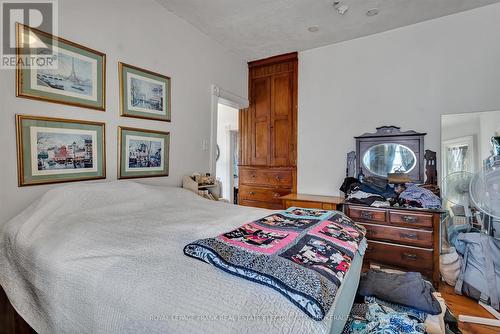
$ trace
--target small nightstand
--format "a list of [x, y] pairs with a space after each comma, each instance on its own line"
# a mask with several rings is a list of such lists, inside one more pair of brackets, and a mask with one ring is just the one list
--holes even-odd
[[281, 200], [285, 209], [291, 207], [296, 206], [294, 207], [312, 208], [330, 210], [341, 210], [341, 205], [344, 201], [344, 198], [336, 196], [323, 196], [291, 193], [287, 195], [280, 197]]

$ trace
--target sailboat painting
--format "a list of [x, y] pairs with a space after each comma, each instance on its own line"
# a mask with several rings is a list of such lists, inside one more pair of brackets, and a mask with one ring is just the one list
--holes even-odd
[[[22, 54], [30, 54], [34, 56], [43, 53], [51, 52], [54, 63], [50, 66], [18, 66], [17, 73], [17, 96], [101, 110], [105, 111], [105, 55], [102, 53], [24, 25], [17, 25], [18, 48], [22, 49]], [[30, 44], [21, 42], [34, 37], [47, 45], [50, 49], [39, 48], [30, 50]]]

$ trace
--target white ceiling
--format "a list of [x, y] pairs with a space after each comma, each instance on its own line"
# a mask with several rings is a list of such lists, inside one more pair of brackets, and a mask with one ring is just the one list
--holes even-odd
[[[300, 51], [372, 34], [498, 2], [499, 0], [343, 0], [342, 2], [350, 7], [344, 16], [339, 15], [332, 5], [333, 0], [156, 0], [170, 11], [189, 22], [200, 30], [247, 60], [253, 60], [293, 51]], [[368, 18], [365, 12], [373, 7], [380, 8], [380, 14]], [[316, 24], [320, 30], [314, 33], [309, 32], [307, 28]]]

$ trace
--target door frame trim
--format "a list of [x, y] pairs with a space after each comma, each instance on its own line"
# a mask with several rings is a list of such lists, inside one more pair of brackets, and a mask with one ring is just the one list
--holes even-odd
[[230, 92], [219, 87], [212, 83], [211, 88], [211, 129], [210, 134], [209, 157], [209, 170], [211, 175], [214, 176], [216, 175], [216, 155], [217, 137], [218, 105], [220, 103], [234, 108], [238, 110], [248, 108], [249, 104], [249, 100], [238, 95]]

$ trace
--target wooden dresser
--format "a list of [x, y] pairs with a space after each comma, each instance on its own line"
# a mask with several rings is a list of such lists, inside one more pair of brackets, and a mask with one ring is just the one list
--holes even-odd
[[378, 208], [346, 203], [343, 210], [350, 218], [366, 227], [367, 231], [368, 248], [365, 254], [365, 262], [381, 264], [410, 271], [417, 271], [431, 279], [435, 287], [438, 287], [440, 279], [439, 263], [440, 239], [440, 216], [442, 212], [433, 210], [413, 209]]
[[240, 139], [239, 170], [239, 187], [238, 200], [240, 205], [260, 207], [274, 209], [282, 209], [282, 202], [280, 197], [296, 191], [296, 148], [297, 134], [296, 130], [297, 112], [297, 53], [288, 54], [255, 61], [249, 63], [249, 108], [240, 111], [239, 118]]

